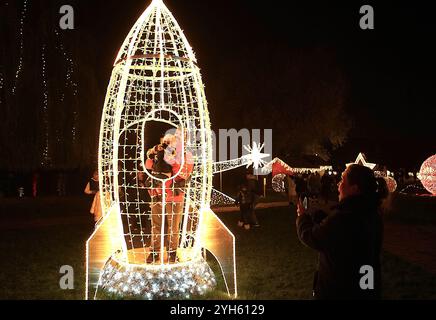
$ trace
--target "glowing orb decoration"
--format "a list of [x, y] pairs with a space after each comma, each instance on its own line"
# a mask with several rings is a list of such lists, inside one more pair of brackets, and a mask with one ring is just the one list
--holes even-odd
[[397, 184], [396, 180], [392, 177], [390, 176], [386, 176], [388, 177], [385, 177], [386, 182], [388, 187], [388, 189], [390, 193], [394, 193], [395, 192], [397, 188]]
[[[235, 237], [210, 209], [212, 194], [212, 178], [214, 173], [248, 164], [262, 165], [261, 147], [254, 144], [251, 155], [223, 163], [212, 163], [212, 132], [202, 78], [194, 53], [176, 20], [161, 0], [154, 0], [136, 22], [124, 42], [116, 58], [105, 101], [101, 125], [99, 151], [99, 178], [103, 216], [86, 245], [86, 298], [97, 298], [97, 293], [102, 291], [130, 297], [157, 299], [180, 297], [180, 293], [201, 294], [214, 287], [215, 279], [204, 259], [205, 248], [215, 256], [220, 266], [228, 294], [237, 297], [235, 250]], [[232, 201], [219, 193], [215, 193], [221, 202]], [[178, 274], [184, 279], [178, 280]]]
[[427, 190], [431, 193], [431, 194], [436, 195], [436, 155], [433, 155], [433, 156], [429, 158], [422, 164], [418, 177], [425, 188]]
[[286, 191], [285, 187], [285, 183], [286, 175], [284, 174], [279, 174], [275, 176], [274, 176], [272, 180], [272, 187], [274, 191], [278, 193], [282, 193]]
[[393, 193], [396, 191], [397, 187], [397, 183], [395, 179], [393, 177], [393, 173], [389, 171], [374, 171], [374, 173], [375, 177], [379, 178], [383, 178], [386, 182], [389, 193]]
[[350, 163], [346, 165], [348, 167], [354, 164], [356, 164], [364, 166], [370, 168], [372, 171], [378, 165], [376, 164], [367, 162], [365, 155], [363, 153], [359, 153], [359, 154], [356, 159], [354, 163]]

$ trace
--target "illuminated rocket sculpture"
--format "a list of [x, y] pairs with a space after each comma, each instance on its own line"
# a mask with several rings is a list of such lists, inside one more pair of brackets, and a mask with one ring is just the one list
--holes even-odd
[[[115, 61], [104, 107], [100, 135], [99, 162], [100, 196], [103, 212], [103, 216], [86, 245], [86, 299], [96, 299], [110, 297], [157, 299], [188, 298], [194, 295], [201, 295], [216, 286], [215, 276], [205, 259], [205, 249], [215, 257], [223, 274], [224, 281], [229, 295], [237, 296], [235, 253], [235, 237], [210, 209], [213, 194], [212, 183], [213, 174], [244, 165], [261, 166], [266, 155], [261, 153], [262, 147], [255, 144], [247, 150], [252, 154], [228, 162], [214, 163], [212, 157], [212, 134], [204, 88], [194, 53], [181, 29], [171, 13], [161, 0], [154, 0], [131, 29]], [[157, 124], [175, 128], [177, 140], [177, 156], [180, 163], [177, 172], [163, 177], [146, 166], [149, 149], [160, 141], [153, 141], [150, 124]]]

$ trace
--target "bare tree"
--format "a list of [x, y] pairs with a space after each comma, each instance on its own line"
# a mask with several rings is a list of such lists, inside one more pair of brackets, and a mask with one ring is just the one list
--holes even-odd
[[[326, 160], [330, 157], [332, 151], [344, 143], [352, 124], [345, 112], [347, 93], [346, 80], [336, 61], [335, 52], [327, 48], [298, 48], [279, 47], [266, 44], [256, 48], [247, 48], [247, 51], [234, 56], [228, 68], [223, 68], [217, 82], [221, 89], [215, 92], [216, 102], [211, 102], [211, 110], [218, 122], [231, 126], [251, 128], [273, 128], [274, 155], [286, 158], [309, 154], [316, 155]], [[217, 113], [225, 115], [221, 118]]]

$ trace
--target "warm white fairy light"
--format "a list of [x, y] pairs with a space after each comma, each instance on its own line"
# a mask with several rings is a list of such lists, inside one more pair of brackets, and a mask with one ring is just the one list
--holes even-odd
[[188, 299], [192, 296], [201, 295], [215, 288], [217, 284], [214, 273], [209, 266], [203, 259], [189, 264], [178, 266], [174, 268], [160, 269], [148, 269], [141, 266], [131, 266], [125, 263], [117, 264], [113, 262], [106, 265], [103, 270], [99, 282], [99, 292], [97, 292], [96, 298], [106, 293], [125, 298], [130, 298], [143, 297], [149, 300], [156, 300], [168, 298], [177, 299]]
[[251, 166], [256, 170], [264, 166], [266, 163], [263, 159], [267, 158], [271, 155], [260, 152], [263, 150], [264, 146], [254, 142], [252, 147], [250, 146], [244, 146], [244, 149], [249, 153], [237, 159], [234, 159], [225, 161], [217, 162], [213, 164], [213, 173], [215, 174], [233, 170], [239, 167], [246, 166], [247, 168]]
[[[67, 52], [63, 43], [58, 29], [54, 30], [57, 39], [57, 43], [56, 47], [60, 52], [61, 56], [64, 60], [66, 70], [65, 71], [65, 82], [64, 89], [60, 96], [60, 100], [59, 100], [61, 104], [65, 102], [65, 98], [67, 90], [70, 89], [72, 93], [73, 98], [78, 95], [78, 86], [75, 80], [75, 65], [73, 60]], [[77, 126], [78, 115], [77, 110], [73, 110], [72, 123], [72, 144], [75, 145], [77, 138], [77, 130], [76, 126]], [[75, 107], [74, 103], [72, 107]]]
[[46, 63], [46, 46], [45, 43], [42, 47], [41, 59], [42, 63], [42, 70], [43, 92], [43, 112], [44, 134], [44, 139], [43, 160], [43, 165], [48, 165], [50, 160], [49, 151], [49, 126], [48, 103], [48, 89]]
[[27, 8], [27, 0], [25, 0], [24, 3], [23, 8], [21, 12], [20, 25], [19, 35], [20, 41], [19, 56], [19, 60], [17, 70], [15, 76], [14, 83], [12, 87], [12, 95], [15, 95], [19, 79], [22, 72], [23, 65], [24, 45], [24, 26], [26, 18]]
[[300, 168], [292, 167], [287, 164], [282, 160], [278, 158], [275, 158], [270, 162], [265, 165], [261, 170], [262, 174], [266, 175], [272, 173], [274, 164], [278, 164], [286, 171], [291, 175], [294, 174], [300, 174], [308, 172], [312, 172], [313, 173], [317, 172], [319, 173], [327, 171], [331, 171], [333, 170], [333, 166], [321, 166], [318, 168]]
[[405, 186], [400, 192], [400, 193], [405, 194], [418, 194], [420, 195], [429, 193], [427, 192], [429, 191], [425, 189], [422, 185], [423, 184], [412, 184]]
[[[183, 287], [185, 298], [193, 294], [184, 285], [201, 289], [193, 293], [199, 294], [209, 287], [203, 280], [214, 277], [209, 270], [199, 269], [200, 274], [190, 280], [188, 269], [205, 262], [202, 255], [204, 247], [210, 251], [219, 250], [217, 257], [224, 260], [220, 263], [229, 293], [237, 295], [234, 238], [229, 230], [222, 227], [219, 220], [210, 210], [212, 194], [213, 163], [212, 134], [203, 83], [194, 53], [177, 22], [162, 1], [154, 0], [133, 27], [117, 55], [105, 102], [100, 135], [99, 166], [101, 201], [104, 219], [88, 242], [87, 259], [87, 294], [94, 290], [93, 273], [89, 271], [89, 265], [101, 264], [101, 260], [96, 261], [91, 255], [101, 249], [93, 247], [100, 229], [104, 229], [109, 220], [116, 226], [101, 246], [116, 243], [113, 247], [121, 252], [116, 266], [125, 265], [127, 271], [117, 280], [122, 287], [108, 285], [109, 278], [101, 278], [100, 284], [111, 292], [124, 294], [141, 292], [141, 296], [152, 299], [170, 297], [175, 291], [164, 291], [160, 285], [173, 283], [178, 288]], [[145, 126], [150, 122], [161, 122], [178, 129], [180, 146], [175, 153], [183, 165], [173, 177], [163, 180], [154, 176], [144, 165], [147, 159], [147, 150], [160, 142], [151, 140]], [[212, 231], [223, 230], [229, 250], [222, 250], [209, 246], [207, 223], [217, 222]], [[126, 284], [125, 277], [136, 267], [143, 268], [145, 273], [139, 281], [131, 280], [132, 285]], [[181, 224], [172, 225], [177, 214], [175, 210], [181, 202]], [[159, 187], [145, 186], [140, 175], [159, 185]], [[182, 191], [182, 200], [170, 200], [177, 190]], [[179, 176], [186, 180], [184, 185], [176, 188], [176, 180]], [[160, 227], [152, 229], [149, 225], [157, 224], [156, 218], [159, 214]], [[185, 280], [173, 282], [179, 272]], [[179, 261], [169, 260], [170, 255], [175, 253]], [[155, 278], [159, 279], [153, 282], [147, 281], [149, 277]], [[190, 175], [184, 167], [192, 167]], [[160, 210], [152, 215], [151, 208]], [[154, 193], [161, 190], [161, 198]], [[149, 194], [153, 195], [155, 200], [150, 200]], [[167, 204], [173, 204], [169, 210]]]

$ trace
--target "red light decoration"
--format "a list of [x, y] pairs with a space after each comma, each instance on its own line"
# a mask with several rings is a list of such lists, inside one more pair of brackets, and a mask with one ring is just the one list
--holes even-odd
[[431, 194], [436, 195], [436, 155], [433, 155], [425, 161], [422, 165], [418, 176], [423, 185]]
[[385, 178], [388, 188], [389, 192], [392, 193], [396, 191], [397, 187], [397, 183], [395, 179], [389, 176]]

